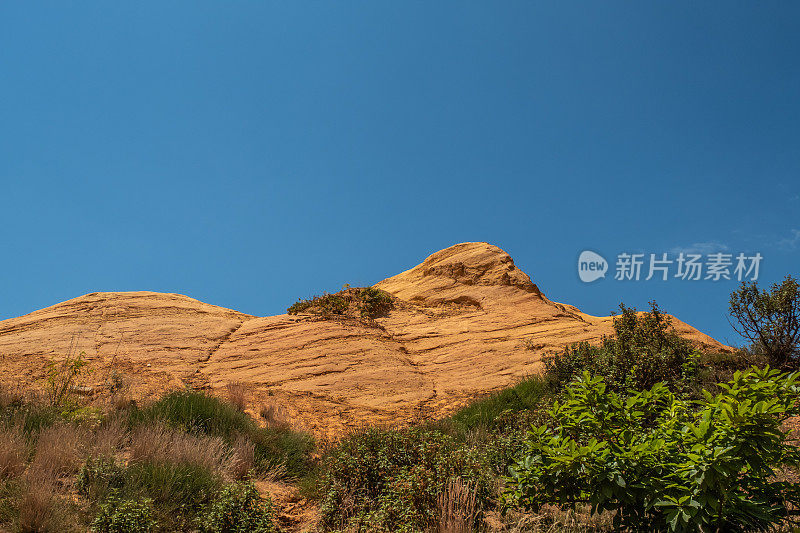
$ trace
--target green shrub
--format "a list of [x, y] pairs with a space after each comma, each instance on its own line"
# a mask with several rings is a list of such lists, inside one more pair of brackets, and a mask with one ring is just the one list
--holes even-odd
[[524, 456], [511, 471], [505, 502], [535, 509], [548, 502], [575, 507], [590, 502], [593, 512], [615, 511], [615, 524], [635, 531], [761, 531], [770, 529], [800, 506], [800, 486], [774, 477], [780, 467], [800, 465], [800, 450], [788, 442], [780, 426], [788, 417], [800, 414], [798, 375], [781, 375], [777, 370], [755, 369], [734, 375], [733, 381], [722, 386], [722, 392], [713, 397], [710, 393], [693, 409], [693, 403], [676, 397], [663, 383], [626, 398], [609, 389], [603, 379], [585, 374], [567, 389], [564, 403], [555, 402], [551, 412], [559, 427], [536, 427], [530, 432]]
[[325, 316], [344, 314], [348, 308], [348, 300], [337, 294], [326, 294], [319, 296], [315, 296], [310, 299], [306, 300], [301, 299], [287, 309], [287, 314], [296, 314], [300, 312], [310, 311]]
[[460, 478], [474, 486], [480, 509], [488, 506], [492, 488], [487, 466], [481, 456], [469, 447], [440, 432], [416, 428], [400, 431], [371, 428], [348, 437], [327, 453], [322, 462], [322, 481], [321, 524], [325, 529], [365, 528], [370, 531], [422, 531], [433, 524], [437, 516], [437, 498], [452, 478]]
[[92, 499], [101, 498], [111, 491], [118, 490], [124, 486], [125, 482], [125, 468], [113, 458], [105, 457], [88, 457], [78, 474], [76, 481], [76, 487], [79, 493]]
[[221, 490], [212, 503], [208, 506], [199, 520], [200, 530], [206, 533], [269, 533], [278, 531], [273, 521], [271, 501], [267, 499], [262, 501], [256, 488], [250, 480], [228, 485]]
[[288, 314], [295, 314], [303, 312], [307, 312], [325, 317], [342, 316], [360, 317], [366, 319], [371, 319], [383, 314], [392, 308], [393, 304], [392, 297], [384, 291], [373, 287], [351, 288], [347, 284], [343, 290], [334, 294], [325, 294], [307, 299], [300, 299], [286, 310]]
[[246, 433], [252, 430], [255, 422], [246, 414], [220, 399], [200, 392], [185, 389], [168, 393], [152, 404], [145, 408], [132, 412], [132, 417], [135, 423], [150, 422], [161, 420], [165, 421], [188, 432], [196, 432], [210, 435], [225, 436], [237, 433]]
[[287, 313], [294, 315], [305, 311], [312, 307], [313, 303], [312, 299], [300, 299], [293, 304], [287, 309]]
[[384, 291], [373, 287], [364, 287], [358, 293], [358, 297], [361, 316], [365, 318], [374, 318], [388, 311], [392, 306], [392, 299], [390, 295]]
[[607, 387], [616, 391], [632, 391], [645, 390], [660, 382], [665, 382], [673, 390], [683, 389], [695, 378], [696, 360], [692, 345], [673, 331], [670, 317], [662, 312], [655, 302], [651, 302], [651, 312], [637, 313], [635, 309], [620, 305], [622, 314], [614, 318], [614, 336], [604, 337], [600, 346], [593, 346], [585, 342], [568, 346], [563, 352], [544, 358], [547, 375], [557, 383], [565, 385], [586, 371], [604, 378]]
[[155, 528], [156, 523], [153, 517], [152, 502], [147, 499], [120, 499], [116, 493], [112, 493], [100, 506], [100, 510], [92, 523], [92, 529], [98, 533], [148, 533]]
[[294, 477], [299, 477], [309, 468], [310, 454], [314, 447], [313, 438], [308, 434], [294, 431], [286, 427], [259, 427], [249, 415], [240, 411], [233, 405], [203, 393], [189, 390], [169, 393], [153, 404], [143, 409], [131, 411], [131, 424], [139, 424], [161, 420], [186, 431], [221, 437], [232, 444], [240, 436], [247, 436], [255, 445], [255, 453], [256, 465], [263, 470], [272, 466], [283, 465], [288, 475]]

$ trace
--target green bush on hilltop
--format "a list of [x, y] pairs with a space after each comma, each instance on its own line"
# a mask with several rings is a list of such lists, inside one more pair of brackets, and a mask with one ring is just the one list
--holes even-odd
[[390, 295], [384, 291], [373, 287], [366, 287], [359, 290], [357, 295], [359, 310], [362, 317], [367, 318], [374, 318], [388, 311], [392, 306], [392, 299]]
[[342, 291], [334, 294], [325, 294], [307, 299], [300, 299], [286, 310], [288, 314], [296, 314], [306, 312], [324, 317], [343, 316], [359, 317], [363, 319], [373, 319], [382, 315], [392, 308], [393, 304], [392, 297], [384, 291], [373, 287], [352, 288], [347, 285]]

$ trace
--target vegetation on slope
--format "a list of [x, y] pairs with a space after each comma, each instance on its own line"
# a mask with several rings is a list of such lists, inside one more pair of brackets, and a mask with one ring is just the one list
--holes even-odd
[[354, 288], [345, 285], [342, 291], [334, 294], [325, 294], [307, 299], [300, 299], [286, 310], [288, 314], [308, 313], [327, 318], [335, 316], [346, 316], [364, 319], [373, 319], [382, 315], [393, 307], [393, 299], [388, 293], [374, 287]]
[[[270, 500], [256, 491], [253, 480], [260, 477], [292, 479], [309, 471], [314, 443], [310, 436], [282, 427], [261, 427], [232, 403], [194, 391], [189, 390], [170, 393], [150, 405], [138, 409], [134, 404], [106, 412], [80, 404], [80, 400], [65, 394], [58, 404], [18, 395], [3, 395], [0, 399], [0, 525], [4, 530], [39, 532], [85, 531], [89, 528], [98, 532], [181, 531], [225, 532], [234, 531], [277, 531]], [[53, 379], [72, 379], [54, 374]]]
[[[402, 430], [371, 429], [351, 435], [323, 455], [318, 493], [323, 504], [321, 527], [328, 530], [381, 531], [473, 531], [509, 528], [520, 531], [648, 530], [652, 531], [739, 530], [748, 531], [787, 528], [796, 523], [800, 492], [797, 482], [798, 450], [781, 428], [798, 410], [797, 377], [751, 366], [765, 363], [764, 348], [758, 345], [731, 353], [701, 353], [674, 332], [668, 318], [654, 302], [646, 314], [624, 306], [614, 325], [614, 334], [596, 346], [577, 344], [546, 358], [546, 373], [475, 401], [447, 419]], [[449, 470], [437, 466], [452, 456], [458, 466]]]
[[[478, 399], [447, 418], [404, 428], [364, 428], [336, 442], [320, 445], [275, 417], [272, 408], [262, 408], [262, 425], [244, 412], [247, 402], [240, 387], [230, 386], [228, 401], [189, 389], [170, 393], [145, 406], [120, 401], [106, 411], [88, 405], [71, 395], [84, 370], [80, 355], [70, 354], [65, 362], [48, 367], [45, 399], [0, 394], [0, 528], [13, 531], [74, 531], [121, 532], [188, 531], [214, 532], [281, 531], [271, 500], [255, 488], [258, 479], [280, 479], [301, 485], [303, 493], [319, 507], [318, 531], [405, 531], [409, 532], [650, 530], [657, 531], [755, 531], [796, 527], [800, 496], [797, 474], [800, 454], [783, 429], [791, 417], [800, 415], [798, 376], [765, 368], [766, 362], [782, 361], [783, 370], [796, 368], [792, 339], [793, 293], [782, 284], [765, 293], [743, 288], [731, 298], [764, 311], [751, 323], [762, 339], [746, 350], [718, 354], [700, 353], [674, 333], [666, 317], [654, 303], [646, 314], [623, 306], [612, 335], [597, 346], [577, 344], [547, 358], [545, 372]], [[379, 292], [348, 288], [346, 316], [371, 317], [392, 302]], [[338, 309], [335, 299], [313, 302], [318, 309]]]
[[314, 447], [313, 440], [308, 434], [293, 431], [283, 426], [273, 426], [261, 427], [248, 415], [230, 403], [197, 391], [183, 390], [167, 394], [156, 402], [142, 409], [132, 408], [129, 412], [129, 420], [132, 426], [137, 426], [162, 421], [189, 434], [205, 435], [220, 438], [228, 445], [232, 446], [241, 441], [250, 443], [253, 447], [253, 465], [260, 473], [276, 468], [282, 468], [289, 477], [301, 477], [309, 468], [309, 456]]

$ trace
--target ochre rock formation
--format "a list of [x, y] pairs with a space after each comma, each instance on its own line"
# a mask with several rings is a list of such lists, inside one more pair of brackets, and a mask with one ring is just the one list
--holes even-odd
[[[509, 385], [521, 377], [541, 371], [541, 356], [577, 341], [595, 342], [612, 331], [612, 317], [591, 317], [572, 306], [551, 302], [501, 248], [484, 243], [462, 243], [435, 253], [418, 266], [375, 285], [397, 298], [394, 309], [374, 320], [326, 319], [310, 314], [257, 317], [207, 304], [182, 295], [150, 292], [92, 293], [13, 319], [0, 322], [0, 379], [6, 387], [42, 385], [47, 362], [64, 357], [73, 343], [75, 352], [83, 352], [93, 372], [85, 379], [98, 402], [106, 399], [110, 375], [119, 374], [129, 386], [124, 393], [137, 400], [155, 397], [167, 389], [188, 386], [208, 389], [224, 395], [227, 384], [241, 382], [250, 389], [250, 409], [256, 414], [263, 403], [278, 406], [295, 425], [331, 438], [359, 425], [407, 423], [417, 418], [443, 416], [477, 395]], [[677, 331], [703, 349], [727, 350], [726, 346], [677, 319], [672, 320]]]

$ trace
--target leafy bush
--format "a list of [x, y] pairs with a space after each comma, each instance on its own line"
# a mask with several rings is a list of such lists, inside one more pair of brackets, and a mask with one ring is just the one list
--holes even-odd
[[207, 508], [199, 521], [201, 531], [208, 533], [270, 533], [278, 531], [273, 522], [271, 502], [268, 498], [262, 501], [256, 488], [250, 480], [239, 483], [231, 484], [223, 488]]
[[800, 363], [800, 283], [788, 275], [781, 284], [773, 284], [769, 291], [759, 289], [755, 282], [743, 282], [739, 289], [731, 294], [729, 308], [730, 314], [734, 319], [733, 328], [741, 335], [760, 348], [773, 366], [786, 369], [796, 369]]
[[390, 295], [384, 291], [373, 287], [364, 287], [358, 293], [358, 297], [361, 316], [365, 318], [374, 318], [388, 311], [392, 306], [392, 299]]
[[310, 454], [314, 447], [313, 438], [308, 434], [294, 431], [285, 426], [260, 428], [250, 416], [240, 411], [234, 406], [217, 398], [196, 391], [184, 390], [168, 394], [155, 403], [143, 409], [131, 411], [131, 422], [136, 425], [161, 420], [186, 431], [221, 437], [231, 444], [235, 443], [242, 435], [254, 442], [256, 466], [265, 469], [273, 466], [284, 465], [289, 476], [300, 476], [308, 469]]
[[673, 331], [670, 317], [662, 312], [655, 302], [651, 302], [651, 312], [637, 313], [635, 309], [619, 305], [623, 313], [613, 319], [614, 336], [604, 337], [600, 346], [593, 346], [585, 342], [568, 346], [563, 352], [544, 358], [546, 372], [554, 381], [563, 385], [568, 383], [586, 371], [603, 377], [607, 387], [617, 391], [634, 391], [647, 389], [660, 382], [666, 382], [674, 391], [683, 387], [694, 377], [696, 369], [696, 357], [691, 344]]
[[460, 478], [474, 487], [477, 506], [481, 509], [487, 507], [491, 494], [492, 482], [482, 457], [473, 450], [441, 432], [415, 428], [403, 431], [381, 430], [372, 428], [348, 437], [327, 453], [322, 464], [322, 482], [321, 524], [325, 529], [365, 528], [371, 531], [421, 531], [438, 521], [437, 500], [452, 478]]
[[112, 493], [100, 506], [100, 510], [92, 523], [92, 529], [98, 533], [148, 533], [155, 528], [156, 523], [153, 517], [152, 502], [147, 499], [120, 499], [116, 493]]
[[602, 378], [586, 374], [567, 389], [564, 403], [554, 403], [551, 414], [559, 425], [553, 429], [543, 426], [531, 430], [523, 457], [512, 470], [505, 502], [535, 509], [546, 503], [566, 504], [574, 507], [589, 502], [593, 512], [615, 511], [615, 525], [636, 530], [661, 531], [764, 531], [796, 511], [800, 502], [800, 486], [777, 479], [774, 475], [778, 468], [800, 464], [800, 450], [788, 443], [780, 425], [787, 417], [800, 414], [798, 375], [784, 375], [767, 367], [737, 374], [715, 397], [708, 393], [695, 411], [691, 402], [678, 399], [663, 383], [625, 398], [610, 389]]

